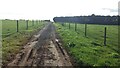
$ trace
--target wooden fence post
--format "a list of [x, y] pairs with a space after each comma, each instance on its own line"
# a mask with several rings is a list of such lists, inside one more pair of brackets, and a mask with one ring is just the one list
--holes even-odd
[[38, 24], [38, 19], [37, 21], [37, 26]]
[[70, 28], [70, 22], [69, 24], [69, 30]]
[[77, 23], [75, 23], [75, 31], [77, 31]]
[[87, 35], [87, 24], [85, 22], [85, 38]]
[[19, 24], [17, 19], [17, 32], [19, 32]]
[[34, 19], [32, 22], [32, 26], [34, 26]]
[[61, 25], [64, 26], [64, 22], [61, 22]]
[[28, 30], [28, 19], [26, 22], [26, 30]]
[[104, 33], [104, 44], [106, 47], [106, 30], [107, 28], [105, 26]]

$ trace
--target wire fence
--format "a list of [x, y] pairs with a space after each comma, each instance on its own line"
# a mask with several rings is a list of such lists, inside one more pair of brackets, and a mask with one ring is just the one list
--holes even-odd
[[118, 46], [118, 27], [120, 26], [116, 25], [103, 25], [91, 24], [87, 24], [73, 23], [64, 23], [66, 22], [60, 24], [63, 24], [61, 25], [67, 28], [68, 29], [75, 31], [79, 34], [85, 36], [87, 38], [95, 40], [92, 44], [97, 45], [102, 45], [106, 46], [107, 45]]
[[2, 36], [3, 38], [11, 35], [15, 33], [23, 31], [32, 30], [39, 28], [40, 25], [43, 25], [43, 22], [39, 20], [2, 20]]

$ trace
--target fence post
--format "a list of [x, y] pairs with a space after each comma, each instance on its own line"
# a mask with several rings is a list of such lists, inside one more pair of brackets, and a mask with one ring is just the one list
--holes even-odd
[[61, 22], [61, 25], [64, 26], [64, 22]]
[[40, 21], [39, 19], [39, 23], [40, 25]]
[[87, 24], [85, 22], [85, 38], [87, 35]]
[[28, 30], [28, 19], [26, 22], [26, 30]]
[[77, 23], [75, 23], [75, 31], [77, 31]]
[[38, 24], [38, 19], [37, 21], [37, 26]]
[[34, 27], [34, 21], [33, 19], [32, 24]]
[[105, 26], [104, 33], [104, 44], [106, 47], [106, 30], [107, 28]]
[[70, 28], [70, 22], [69, 24], [69, 30]]
[[17, 32], [19, 32], [19, 28], [18, 19], [17, 22]]

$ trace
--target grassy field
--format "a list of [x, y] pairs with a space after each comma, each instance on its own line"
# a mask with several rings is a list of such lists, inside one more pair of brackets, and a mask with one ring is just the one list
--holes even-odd
[[26, 21], [24, 20], [19, 20], [19, 32], [16, 32], [16, 20], [2, 20], [2, 53], [3, 57], [2, 55], [3, 59], [2, 57], [3, 61], [3, 64], [5, 64], [11, 60], [9, 59], [13, 59], [13, 55], [14, 57], [16, 53], [17, 54], [19, 50], [20, 50], [22, 46], [26, 44], [34, 33], [35, 33], [39, 30], [44, 27], [45, 23], [43, 22], [38, 22], [40, 23], [35, 22], [33, 27], [32, 21], [29, 21], [28, 28], [28, 30], [26, 30]]
[[[66, 48], [76, 61], [77, 64], [80, 65], [87, 66], [85, 65], [98, 66], [116, 66], [120, 65], [120, 56], [118, 52], [119, 51], [118, 48], [118, 26], [106, 25], [87, 25], [87, 37], [85, 37], [84, 26], [86, 25], [82, 24], [78, 24], [77, 27], [77, 31], [75, 31], [75, 24], [71, 24], [70, 30], [69, 27], [68, 23], [63, 26], [61, 24], [55, 23], [56, 28], [57, 26], [57, 31], [62, 39], [64, 43], [64, 47]], [[104, 27], [107, 27], [107, 44], [105, 47], [103, 43], [104, 37], [103, 39], [104, 35]]]
[[[2, 30], [2, 36], [3, 38], [12, 34], [16, 33], [17, 29], [17, 24], [16, 20], [2, 20], [2, 27], [3, 25]], [[19, 20], [18, 24], [19, 24], [18, 28], [19, 26], [19, 31], [25, 31], [26, 29], [26, 20]], [[28, 29], [35, 29], [39, 27], [39, 25], [42, 25], [40, 24], [36, 21], [34, 23], [34, 27], [32, 21], [29, 20], [28, 25]]]

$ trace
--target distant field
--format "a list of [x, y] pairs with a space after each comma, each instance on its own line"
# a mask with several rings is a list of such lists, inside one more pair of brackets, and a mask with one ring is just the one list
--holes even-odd
[[3, 64], [5, 64], [11, 60], [9, 59], [13, 59], [13, 55], [14, 57], [16, 53], [17, 54], [21, 47], [27, 43], [33, 34], [37, 32], [39, 30], [43, 28], [45, 24], [45, 22], [39, 22], [39, 24], [36, 20], [34, 23], [34, 26], [31, 20], [30, 22], [29, 20], [28, 25], [28, 30], [26, 30], [26, 21], [24, 20], [19, 20], [19, 32], [16, 32], [16, 27], [17, 23], [16, 25], [16, 20], [2, 20], [2, 56], [3, 54], [2, 58]]
[[[17, 29], [17, 24], [16, 20], [2, 20], [2, 34], [3, 38], [12, 34], [16, 33]], [[19, 20], [18, 24], [19, 24], [18, 28], [19, 26], [19, 33], [21, 31], [25, 31], [26, 29], [26, 20]], [[31, 21], [29, 21], [28, 24], [28, 29], [34, 29], [38, 28], [41, 24], [38, 23], [38, 21], [34, 21], [34, 26], [33, 27], [33, 22]]]
[[[79, 65], [86, 65], [99, 66], [103, 65], [101, 66], [107, 66], [105, 65], [112, 66], [116, 66], [120, 65], [120, 56], [118, 50], [119, 52], [118, 45], [118, 26], [108, 25], [87, 25], [87, 37], [85, 37], [84, 30], [85, 30], [84, 26], [86, 25], [82, 24], [78, 24], [77, 27], [77, 31], [75, 31], [75, 24], [70, 24], [71, 26], [69, 30], [69, 25], [68, 23], [63, 26], [61, 24], [55, 23], [56, 28], [57, 26], [57, 31], [60, 35], [64, 43], [64, 46], [74, 58]], [[104, 46], [103, 40], [104, 42], [104, 27], [107, 27], [107, 44], [108, 45]]]

